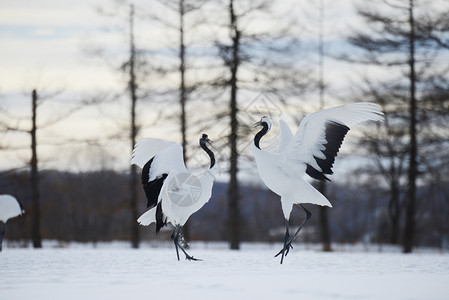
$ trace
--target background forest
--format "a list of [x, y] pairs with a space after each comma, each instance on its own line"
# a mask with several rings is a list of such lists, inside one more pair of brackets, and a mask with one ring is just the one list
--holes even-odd
[[[12, 194], [24, 204], [26, 215], [9, 221], [5, 238], [12, 244], [42, 247], [42, 239], [89, 242], [127, 240], [136, 248], [142, 240], [167, 239], [168, 231], [156, 236], [153, 227], [139, 227], [136, 220], [146, 209], [139, 171], [129, 164], [132, 146], [143, 137], [156, 137], [179, 142], [184, 148], [187, 167], [200, 168], [209, 163], [197, 145], [202, 132], [206, 132], [212, 140], [220, 171], [209, 204], [190, 218], [185, 235], [186, 240], [228, 241], [231, 249], [238, 249], [241, 241], [278, 241], [283, 234], [283, 221], [278, 196], [267, 190], [259, 178], [249, 147], [255, 132], [253, 125], [263, 115], [269, 115], [274, 123], [271, 137], [275, 136], [280, 118], [296, 129], [305, 114], [321, 109], [357, 101], [377, 102], [385, 109], [385, 122], [381, 124], [368, 123], [352, 130], [348, 135], [336, 161], [332, 182], [317, 186], [333, 204], [333, 208], [308, 207], [314, 215], [298, 240], [323, 244], [323, 250], [332, 250], [332, 242], [400, 244], [405, 252], [411, 252], [415, 246], [449, 247], [449, 22], [449, 2], [443, 1], [410, 0], [356, 1], [263, 1], [231, 0], [203, 1], [175, 0], [127, 1], [49, 1], [26, 8], [18, 1], [11, 1], [0, 8], [1, 69], [0, 74], [0, 194]], [[293, 226], [304, 216], [294, 210]]]

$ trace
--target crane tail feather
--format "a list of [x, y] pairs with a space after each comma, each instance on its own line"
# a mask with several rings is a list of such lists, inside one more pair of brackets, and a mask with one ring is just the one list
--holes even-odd
[[154, 207], [143, 214], [139, 217], [137, 221], [139, 224], [143, 226], [147, 226], [151, 224], [152, 223], [156, 222], [156, 212], [157, 206]]

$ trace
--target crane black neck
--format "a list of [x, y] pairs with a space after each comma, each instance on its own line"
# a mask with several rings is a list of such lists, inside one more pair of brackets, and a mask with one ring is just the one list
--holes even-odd
[[210, 169], [212, 169], [215, 164], [215, 158], [214, 154], [207, 146], [207, 145], [206, 141], [202, 138], [200, 140], [200, 146], [209, 156], [211, 161], [210, 165]]
[[254, 140], [255, 146], [259, 149], [260, 149], [260, 145], [259, 145], [261, 138], [265, 135], [266, 135], [269, 130], [268, 125], [267, 123], [263, 122], [262, 124], [263, 128], [255, 135]]

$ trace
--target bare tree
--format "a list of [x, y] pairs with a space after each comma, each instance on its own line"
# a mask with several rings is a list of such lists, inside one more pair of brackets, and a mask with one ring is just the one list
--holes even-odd
[[404, 186], [407, 168], [408, 148], [408, 144], [404, 142], [403, 138], [407, 135], [407, 117], [407, 109], [403, 104], [406, 100], [407, 96], [400, 92], [397, 86], [387, 83], [373, 83], [367, 79], [359, 97], [381, 104], [384, 109], [385, 116], [385, 120], [382, 125], [377, 127], [376, 131], [366, 132], [359, 142], [374, 155], [371, 155], [375, 164], [376, 169], [369, 168], [370, 176], [374, 177], [378, 176], [384, 179], [389, 189], [388, 214], [390, 225], [390, 232], [389, 243], [394, 244], [399, 243], [400, 231], [401, 228], [400, 223], [404, 201], [404, 196], [406, 189]]
[[[138, 103], [142, 100], [149, 97], [147, 92], [142, 86], [148, 75], [153, 71], [150, 67], [144, 55], [145, 51], [137, 46], [135, 24], [137, 18], [136, 13], [135, 6], [127, 1], [117, 1], [110, 7], [97, 9], [101, 15], [118, 19], [125, 23], [127, 44], [126, 51], [127, 55], [118, 59], [119, 63], [112, 65], [113, 69], [123, 74], [126, 79], [126, 91], [128, 95], [126, 98], [130, 108], [129, 113], [129, 125], [125, 125], [127, 134], [126, 135], [129, 140], [131, 151], [134, 147], [141, 127], [138, 121]], [[138, 217], [138, 176], [136, 166], [132, 165], [130, 169], [128, 188], [129, 193], [127, 199], [130, 216], [128, 226], [132, 248], [138, 248], [140, 243], [139, 226], [136, 221]], [[102, 51], [97, 51], [100, 58], [104, 60], [108, 63], [109, 57]], [[125, 10], [127, 14], [122, 14]], [[116, 98], [124, 98], [120, 96]]]
[[[40, 178], [40, 174], [38, 154], [38, 131], [52, 126], [56, 125], [67, 118], [74, 113], [88, 106], [97, 104], [103, 102], [102, 98], [93, 97], [92, 99], [75, 100], [76, 105], [72, 106], [64, 112], [57, 115], [50, 119], [38, 122], [38, 117], [39, 107], [46, 102], [60, 95], [60, 91], [43, 93], [39, 96], [37, 90], [33, 88], [31, 95], [30, 108], [31, 106], [30, 123], [30, 128], [26, 128], [18, 123], [14, 122], [14, 117], [9, 116], [10, 122], [0, 122], [0, 130], [7, 131], [30, 134], [31, 141], [30, 142], [31, 157], [28, 162], [30, 169], [29, 184], [30, 188], [31, 208], [27, 214], [31, 219], [31, 237], [34, 248], [42, 248], [41, 223], [41, 207]], [[1, 150], [8, 150], [8, 146], [6, 148]], [[7, 112], [1, 112], [7, 115]], [[72, 137], [66, 137], [67, 140]], [[77, 142], [86, 142], [83, 140]], [[15, 123], [18, 125], [11, 125]]]
[[230, 179], [228, 190], [229, 216], [228, 223], [229, 221], [230, 247], [232, 249], [239, 249], [240, 237], [240, 217], [239, 206], [240, 198], [239, 183], [237, 178], [238, 168], [238, 159], [239, 155], [237, 147], [238, 143], [238, 125], [239, 127], [237, 116], [238, 110], [237, 106], [238, 74], [239, 67], [241, 62], [240, 58], [241, 54], [239, 49], [241, 41], [241, 33], [238, 26], [236, 13], [234, 7], [234, 1], [230, 0], [228, 10], [230, 20], [229, 25], [229, 34], [232, 42], [225, 54], [231, 56], [227, 62], [227, 67], [229, 68], [230, 76], [229, 84], [230, 88], [230, 101], [229, 105], [230, 109], [230, 129], [231, 131], [229, 136], [230, 156], [230, 165], [229, 169]]
[[[310, 50], [316, 58], [314, 60], [315, 77], [314, 75], [316, 89], [313, 91], [319, 95], [314, 101], [318, 109], [324, 109], [327, 102], [333, 100], [332, 84], [326, 79], [327, 73], [326, 59], [332, 59], [332, 44], [330, 41], [334, 40], [338, 33], [336, 26], [340, 20], [335, 18], [335, 9], [338, 5], [338, 1], [330, 1], [321, 0], [317, 1], [308, 1], [306, 6], [300, 13], [305, 16], [301, 20], [305, 29], [305, 34], [309, 34], [315, 41]], [[331, 240], [329, 224], [329, 207], [318, 207], [319, 217], [319, 224], [323, 251], [332, 251], [331, 244]], [[326, 195], [327, 186], [325, 182], [319, 181], [316, 188], [324, 195]]]
[[37, 134], [36, 117], [37, 105], [38, 97], [35, 88], [32, 92], [32, 127], [30, 132], [31, 136], [31, 148], [32, 154], [30, 163], [31, 169], [31, 175], [30, 180], [31, 186], [32, 214], [32, 229], [31, 233], [33, 242], [33, 248], [40, 248], [42, 247], [40, 231], [40, 206], [39, 183], [38, 168], [37, 147], [37, 143], [36, 132]]
[[[245, 158], [243, 137], [250, 139], [253, 114], [260, 111], [245, 111], [245, 119], [241, 117], [241, 108], [246, 106], [244, 100], [239, 99], [239, 92], [256, 92], [263, 95], [273, 95], [274, 100], [270, 100], [280, 107], [286, 103], [287, 96], [292, 94], [301, 95], [311, 84], [310, 75], [307, 75], [308, 69], [299, 70], [296, 58], [299, 53], [299, 44], [295, 35], [290, 30], [295, 26], [294, 22], [290, 22], [288, 12], [277, 16], [271, 9], [269, 1], [242, 1], [230, 0], [223, 3], [228, 15], [228, 23], [221, 26], [227, 29], [227, 36], [216, 40], [216, 45], [227, 73], [216, 82], [216, 86], [224, 86], [229, 94], [228, 109], [219, 116], [229, 118], [227, 137], [229, 152], [229, 164], [228, 211], [229, 240], [231, 249], [239, 249], [242, 226], [240, 212], [241, 195], [238, 177], [240, 159]], [[250, 26], [258, 16], [261, 20], [282, 18], [285, 22], [277, 22], [275, 30], [261, 30], [256, 26]], [[261, 114], [255, 117], [260, 118]]]
[[[422, 5], [416, 0], [402, 0], [400, 1], [378, 1], [379, 9], [377, 10], [370, 5], [359, 6], [358, 12], [366, 21], [370, 28], [369, 32], [357, 32], [349, 38], [350, 43], [363, 51], [362, 57], [345, 57], [349, 61], [355, 61], [390, 69], [398, 69], [399, 78], [394, 79], [390, 77], [390, 81], [396, 81], [396, 91], [400, 90], [407, 94], [406, 100], [402, 105], [407, 104], [408, 108], [408, 145], [407, 184], [406, 219], [404, 231], [404, 252], [408, 253], [412, 251], [415, 240], [417, 189], [417, 179], [419, 175], [419, 151], [427, 145], [418, 142], [419, 135], [418, 126], [426, 102], [422, 92], [427, 83], [424, 79], [429, 73], [440, 72], [439, 68], [432, 69], [428, 67], [437, 63], [437, 53], [441, 43], [435, 43], [435, 37], [428, 33], [435, 31], [428, 29], [423, 31], [422, 21], [428, 19], [432, 14], [426, 14], [426, 6]], [[439, 13], [435, 13], [432, 18], [440, 19]], [[380, 10], [381, 5], [387, 8], [387, 10]]]
[[[320, 109], [324, 109], [325, 93], [324, 70], [324, 39], [323, 41], [324, 33], [324, 15], [325, 9], [324, 5], [323, 0], [320, 0], [318, 9], [319, 11], [319, 40], [318, 45], [319, 67], [318, 85], [319, 97]], [[328, 208], [323, 206], [319, 208], [320, 214], [320, 219], [321, 237], [323, 246], [322, 249], [327, 252], [332, 251], [331, 244], [329, 225], [328, 216]], [[319, 181], [318, 185], [318, 189], [322, 194], [326, 196], [326, 188], [325, 181]]]
[[409, 110], [410, 116], [409, 132], [410, 138], [409, 161], [408, 176], [408, 182], [409, 186], [406, 210], [406, 221], [404, 237], [404, 252], [408, 253], [412, 252], [413, 242], [414, 244], [416, 199], [416, 184], [418, 172], [417, 167], [417, 108], [416, 89], [417, 77], [415, 68], [416, 64], [415, 44], [417, 39], [415, 29], [414, 0], [409, 0], [408, 10], [410, 31], [409, 29], [409, 65], [410, 71], [409, 75], [410, 83], [410, 106]]
[[[171, 29], [177, 32], [178, 36], [177, 42], [169, 44], [175, 44], [176, 46], [170, 48], [176, 48], [178, 63], [176, 70], [172, 70], [170, 65], [164, 70], [168, 73], [176, 72], [179, 77], [179, 85], [177, 88], [178, 97], [177, 98], [179, 104], [180, 112], [175, 118], [179, 120], [179, 125], [181, 136], [181, 144], [183, 148], [183, 157], [186, 164], [189, 159], [187, 137], [188, 132], [187, 113], [187, 105], [190, 95], [196, 88], [197, 83], [189, 84], [187, 81], [188, 69], [192, 67], [188, 63], [188, 58], [187, 54], [188, 50], [192, 45], [187, 42], [188, 32], [194, 30], [197, 24], [188, 24], [187, 19], [196, 12], [200, 11], [206, 1], [176, 0], [157, 0], [162, 4], [178, 17], [178, 20], [172, 22], [169, 18], [163, 18], [158, 14], [151, 14], [151, 18], [156, 20], [163, 24], [167, 30]], [[189, 221], [183, 227], [183, 237], [185, 241], [189, 241]]]
[[[136, 112], [137, 92], [136, 73], [135, 69], [136, 59], [136, 50], [134, 38], [134, 7], [131, 3], [130, 7], [129, 18], [129, 60], [128, 64], [129, 78], [129, 82], [128, 87], [130, 95], [131, 105], [131, 117], [130, 132], [131, 150], [133, 149], [136, 143], [137, 130], [136, 121]], [[136, 221], [138, 217], [137, 196], [137, 171], [135, 165], [131, 165], [130, 168], [130, 206], [131, 216], [130, 220], [131, 236], [131, 243], [133, 248], [138, 248], [140, 240], [138, 225]]]

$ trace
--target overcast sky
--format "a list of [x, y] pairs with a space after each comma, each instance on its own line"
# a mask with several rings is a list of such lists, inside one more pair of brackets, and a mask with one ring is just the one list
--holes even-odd
[[[126, 50], [126, 36], [114, 29], [120, 29], [120, 23], [116, 19], [99, 16], [95, 7], [109, 7], [112, 0], [41, 0], [37, 1], [15, 0], [0, 0], [0, 108], [24, 119], [15, 123], [22, 128], [29, 126], [30, 104], [29, 96], [33, 88], [49, 91], [60, 90], [64, 92], [41, 108], [40, 121], [50, 118], [56, 112], [67, 110], [66, 106], [58, 106], [58, 99], [76, 99], [77, 95], [83, 95], [103, 91], [124, 91], [123, 79], [117, 72], [113, 72], [110, 67], [86, 54], [87, 50], [91, 50], [99, 46], [115, 53]], [[46, 128], [39, 132], [39, 138], [42, 145], [38, 150], [43, 168], [66, 168], [69, 163], [72, 170], [95, 169], [112, 162], [99, 161], [101, 156], [103, 160], [115, 160], [114, 166], [126, 166], [129, 158], [122, 154], [118, 159], [116, 153], [126, 153], [129, 147], [126, 143], [121, 145], [113, 144], [107, 150], [83, 145], [72, 144], [62, 145], [54, 141], [66, 139], [68, 131], [73, 136], [80, 136], [93, 130], [106, 132], [116, 125], [111, 122], [124, 108], [103, 107], [75, 114], [59, 126]], [[11, 151], [0, 151], [1, 169], [24, 166], [29, 159], [29, 138], [27, 134], [7, 133], [0, 143], [6, 146], [18, 147], [23, 150]], [[357, 22], [351, 1], [347, 0], [325, 1], [332, 4], [328, 10], [329, 18], [337, 18], [339, 22], [333, 22], [332, 28], [327, 28], [326, 40], [334, 40]], [[169, 46], [167, 41], [176, 36], [160, 26], [136, 20], [136, 38], [142, 47], [157, 48]], [[356, 74], [357, 66], [350, 67], [326, 58], [326, 78], [335, 85], [349, 84]], [[317, 1], [284, 1], [277, 2], [276, 11], [292, 10], [300, 20], [307, 17], [301, 9], [301, 5], [310, 5]], [[152, 129], [144, 132], [148, 135], [161, 137], [163, 130]], [[312, 37], [304, 33], [303, 38], [309, 41], [310, 47], [317, 47]], [[177, 125], [167, 125], [169, 131], [177, 131]], [[149, 1], [139, 0], [136, 6], [140, 3], [148, 5]], [[127, 124], [126, 114], [120, 124]], [[146, 36], [151, 27], [151, 40]], [[109, 117], [99, 122], [100, 117], [105, 115]], [[276, 26], [264, 24], [258, 22], [258, 26]], [[276, 24], [276, 20], [269, 20], [272, 24]], [[317, 59], [311, 56], [304, 59]], [[174, 133], [173, 138], [180, 137]]]
[[[25, 90], [36, 85], [46, 85], [53, 88], [58, 86], [74, 90], [89, 90], [93, 88], [109, 88], [114, 85], [114, 79], [111, 72], [94, 64], [89, 64], [83, 54], [83, 47], [90, 41], [105, 41], [101, 26], [106, 25], [106, 20], [99, 18], [94, 8], [97, 3], [102, 3], [97, 0], [62, 1], [52, 0], [35, 1], [17, 0], [7, 1], [3, 0], [0, 5], [0, 37], [2, 46], [0, 50], [1, 78], [1, 92], [5, 93]], [[95, 80], [101, 76], [102, 80]]]
[[[113, 0], [45, 0], [33, 1], [21, 0], [2, 0], [0, 4], [0, 38], [2, 47], [0, 49], [0, 75], [2, 79], [0, 89], [2, 93], [21, 91], [37, 84], [52, 86], [58, 85], [67, 89], [81, 91], [106, 88], [116, 88], [116, 83], [114, 75], [107, 67], [92, 63], [87, 56], [84, 50], [100, 45], [106, 48], [114, 48], [126, 41], [115, 32], [104, 30], [118, 24], [117, 20], [101, 17], [95, 9], [97, 7], [108, 7]], [[339, 17], [343, 12], [345, 15], [344, 22], [337, 22], [342, 25], [342, 30], [350, 23], [351, 9], [351, 0], [340, 0], [337, 7], [334, 3], [330, 14]], [[154, 47], [160, 40], [156, 37], [168, 35], [167, 30], [163, 33], [151, 27], [151, 42], [144, 38], [139, 39], [139, 43], [153, 43]], [[149, 28], [147, 23], [136, 21], [139, 29], [136, 35], [145, 36], [145, 29]], [[140, 3], [150, 3], [147, 1], [140, 0], [133, 2]], [[284, 5], [290, 1], [279, 1]], [[297, 17], [304, 18], [304, 14]], [[278, 9], [283, 10], [285, 6]], [[308, 1], [301, 1], [307, 4]]]

